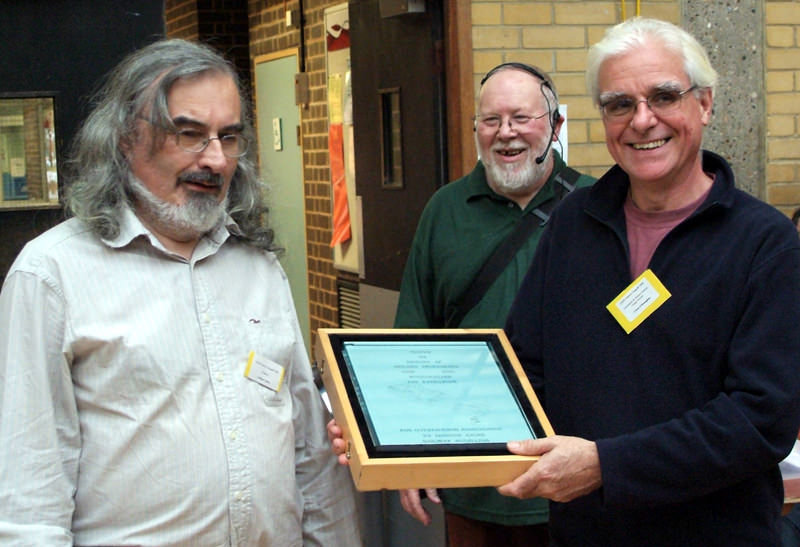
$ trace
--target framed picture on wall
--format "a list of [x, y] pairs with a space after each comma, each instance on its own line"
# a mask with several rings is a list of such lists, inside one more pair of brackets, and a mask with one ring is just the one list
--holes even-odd
[[0, 174], [2, 181], [0, 188], [0, 209], [47, 207], [54, 207], [59, 205], [58, 186], [58, 163], [56, 149], [55, 104], [55, 93], [41, 92], [0, 94]]

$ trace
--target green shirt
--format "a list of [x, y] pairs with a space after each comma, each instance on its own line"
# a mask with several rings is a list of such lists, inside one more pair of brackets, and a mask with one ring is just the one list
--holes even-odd
[[[523, 211], [515, 202], [495, 193], [488, 185], [483, 164], [479, 161], [473, 171], [466, 176], [443, 187], [434, 194], [424, 209], [416, 231], [403, 276], [395, 322], [396, 328], [440, 328], [445, 326], [445, 318], [451, 314], [454, 304], [468, 287], [485, 261], [511, 233], [522, 218], [544, 203], [555, 198], [555, 192], [564, 189], [555, 183], [552, 175]], [[462, 488], [445, 490], [440, 493], [446, 510], [469, 518], [506, 525], [526, 525], [546, 522], [548, 517], [548, 502], [542, 499], [520, 500], [500, 495], [495, 488]], [[450, 327], [495, 328], [504, 326], [507, 314], [532, 260], [543, 229], [538, 227], [489, 289], [479, 303], [467, 313], [459, 324]], [[575, 186], [590, 186], [596, 179], [581, 174]], [[564, 164], [556, 152], [553, 174], [558, 172]]]

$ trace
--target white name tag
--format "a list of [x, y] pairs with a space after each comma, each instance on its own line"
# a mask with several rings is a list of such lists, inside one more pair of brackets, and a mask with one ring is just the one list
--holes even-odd
[[244, 376], [253, 381], [273, 391], [278, 392], [282, 385], [285, 374], [285, 368], [282, 366], [264, 357], [256, 356], [255, 352], [251, 351], [248, 356], [247, 365], [244, 372]]

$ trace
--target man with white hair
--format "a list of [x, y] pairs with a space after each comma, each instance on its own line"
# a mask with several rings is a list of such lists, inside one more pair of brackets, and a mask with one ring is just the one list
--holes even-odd
[[589, 51], [587, 75], [592, 94], [602, 113], [608, 148], [616, 163], [592, 188], [575, 191], [554, 213], [509, 316], [506, 331], [559, 436], [508, 443], [511, 452], [541, 457], [527, 472], [498, 490], [508, 496], [552, 499], [550, 529], [554, 545], [742, 545], [778, 545], [783, 491], [778, 464], [792, 448], [800, 423], [800, 336], [800, 242], [790, 221], [777, 210], [735, 188], [733, 171], [722, 157], [700, 148], [704, 128], [711, 120], [716, 74], [698, 41], [677, 26], [656, 20], [635, 18], [615, 26]]

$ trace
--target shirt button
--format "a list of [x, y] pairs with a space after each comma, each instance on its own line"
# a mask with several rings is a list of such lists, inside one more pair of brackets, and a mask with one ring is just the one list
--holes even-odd
[[205, 323], [209, 323], [210, 321], [209, 315], [204, 313], [202, 317], [202, 318]]
[[243, 495], [240, 491], [236, 491], [234, 495], [236, 500], [238, 501], [242, 501], [243, 497]]
[[224, 378], [224, 375], [221, 373], [220, 372], [217, 376], [217, 381], [219, 382], [223, 382]]
[[232, 440], [236, 440], [237, 438], [237, 433], [236, 431], [232, 431], [229, 435], [229, 438]]

